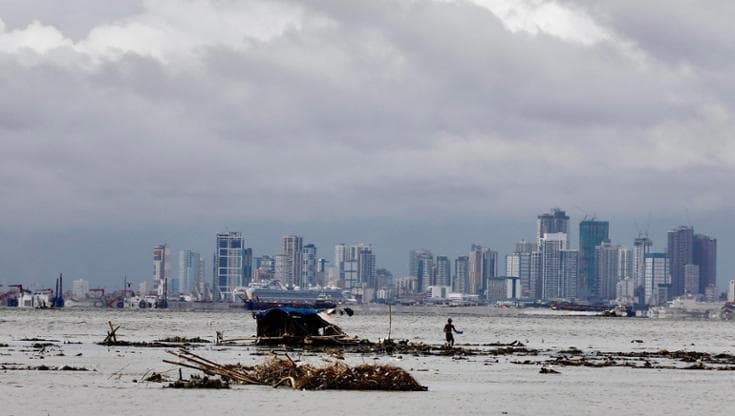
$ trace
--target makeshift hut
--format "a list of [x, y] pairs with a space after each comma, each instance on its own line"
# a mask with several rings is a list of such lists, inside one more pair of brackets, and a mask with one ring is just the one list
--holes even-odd
[[316, 309], [284, 307], [278, 307], [261, 311], [254, 315], [257, 322], [257, 336], [260, 338], [266, 338], [287, 337], [300, 338], [326, 336], [345, 336], [344, 332], [333, 322], [330, 319], [327, 314]]

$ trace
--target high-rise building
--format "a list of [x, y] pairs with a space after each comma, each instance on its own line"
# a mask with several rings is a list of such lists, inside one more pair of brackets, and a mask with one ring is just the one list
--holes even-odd
[[483, 264], [482, 287], [481, 291], [487, 295], [488, 280], [498, 276], [498, 252], [488, 249], [483, 249]]
[[168, 286], [169, 270], [168, 258], [169, 250], [166, 244], [153, 246], [153, 287], [158, 297], [164, 300], [168, 294]]
[[355, 257], [356, 256], [358, 264], [358, 278], [359, 286], [375, 289], [377, 287], [376, 258], [371, 245], [367, 244], [361, 244], [354, 247], [356, 251]]
[[416, 286], [418, 292], [424, 292], [433, 280], [432, 272], [434, 268], [434, 257], [430, 250], [423, 249], [410, 250], [409, 261], [409, 276], [417, 278]]
[[619, 255], [620, 251], [618, 246], [613, 246], [609, 240], [605, 240], [595, 248], [595, 260], [597, 281], [595, 285], [597, 290], [597, 298], [603, 301], [613, 300], [617, 297], [616, 288], [619, 277]]
[[671, 276], [671, 291], [670, 296], [675, 297], [684, 294], [684, 266], [687, 264], [693, 264], [693, 246], [694, 232], [692, 227], [681, 226], [668, 232], [668, 246], [667, 253], [669, 260], [669, 269]]
[[609, 221], [598, 221], [594, 219], [580, 221], [579, 227], [579, 247], [580, 277], [579, 281], [580, 285], [580, 295], [590, 298], [595, 298], [599, 296], [597, 284], [598, 281], [595, 250], [602, 242], [609, 239]]
[[179, 282], [179, 290], [183, 293], [190, 293], [196, 290], [198, 284], [204, 281], [203, 270], [203, 260], [200, 254], [191, 250], [183, 250], [179, 252], [179, 274], [178, 278]]
[[542, 237], [540, 246], [541, 260], [541, 298], [546, 300], [565, 298], [566, 296], [565, 283], [562, 272], [562, 251], [567, 249], [568, 238], [566, 233], [559, 232], [557, 233], [547, 233]]
[[[520, 285], [520, 289], [515, 296], [519, 298], [530, 298], [531, 274], [531, 260], [533, 250], [526, 252], [515, 252], [506, 256], [506, 276], [518, 278], [518, 284]], [[535, 250], [535, 243], [533, 247]]]
[[671, 282], [670, 277], [669, 260], [666, 253], [648, 253], [644, 259], [645, 266], [644, 293], [644, 303], [647, 305], [658, 305], [664, 303], [669, 299], [670, 295]]
[[302, 281], [303, 255], [303, 239], [301, 236], [293, 235], [287, 235], [282, 237], [281, 254], [286, 256], [285, 274], [283, 283], [290, 287], [297, 286], [301, 287], [305, 285]]
[[465, 289], [465, 293], [472, 295], [479, 295], [483, 287], [483, 276], [484, 268], [483, 259], [484, 261], [483, 248], [479, 245], [473, 243], [468, 258], [469, 259], [468, 266], [468, 285]]
[[699, 267], [699, 293], [704, 294], [707, 287], [716, 286], [716, 277], [717, 239], [701, 234], [695, 234], [693, 241], [693, 263]]
[[561, 293], [563, 298], [572, 299], [577, 297], [579, 263], [579, 250], [560, 250], [560, 258], [561, 266], [560, 270], [561, 274]]
[[434, 275], [434, 282], [432, 282], [432, 286], [451, 286], [451, 262], [447, 256], [437, 256], [436, 261]]
[[469, 284], [469, 256], [459, 256], [455, 261], [455, 268], [454, 266], [455, 273], [452, 286], [454, 292], [459, 293], [467, 293], [466, 291]]
[[303, 256], [302, 279], [304, 286], [313, 286], [317, 284], [318, 264], [317, 247], [313, 244], [308, 244], [303, 246]]
[[704, 290], [700, 291], [700, 269], [698, 265], [692, 264], [686, 264], [684, 267], [684, 293], [689, 294], [695, 295], [700, 293], [704, 294]]
[[278, 254], [274, 256], [274, 263], [275, 267], [274, 272], [274, 279], [283, 284], [287, 281], [288, 271], [288, 256], [285, 254]]
[[642, 306], [646, 304], [644, 302], [645, 260], [645, 256], [650, 253], [653, 244], [652, 240], [647, 237], [639, 237], [634, 240], [632, 257], [633, 267], [633, 275], [635, 288], [634, 290], [636, 303]]
[[216, 234], [216, 249], [213, 260], [213, 289], [215, 298], [222, 300], [232, 300], [232, 292], [234, 288], [243, 286], [245, 284], [244, 271], [244, 242], [241, 232], [224, 232]]
[[[563, 233], [568, 236], [568, 224], [569, 218], [564, 211], [558, 208], [553, 208], [550, 212], [542, 214], [537, 217], [537, 245], [539, 249], [541, 246], [541, 241], [544, 237], [545, 234]], [[568, 241], [563, 245], [568, 246]]]

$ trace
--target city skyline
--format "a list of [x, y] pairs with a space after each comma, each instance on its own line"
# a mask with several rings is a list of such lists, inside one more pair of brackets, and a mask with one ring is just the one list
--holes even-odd
[[[209, 264], [211, 234], [228, 229], [239, 230], [252, 241], [254, 253], [278, 253], [279, 237], [294, 232], [322, 248], [341, 241], [370, 241], [380, 264], [400, 275], [409, 249], [425, 247], [451, 258], [466, 255], [466, 246], [477, 243], [503, 254], [520, 238], [536, 242], [532, 219], [552, 205], [566, 208], [571, 242], [577, 240], [577, 224], [585, 215], [610, 220], [612, 242], [628, 245], [649, 222], [655, 252], [665, 251], [666, 231], [680, 225], [693, 225], [702, 233], [718, 237], [718, 286], [735, 275], [733, 210], [732, 179], [735, 175], [735, 104], [731, 98], [733, 54], [729, 17], [735, 10], [729, 2], [714, 2], [704, 9], [693, 2], [649, 3], [582, 1], [388, 0], [384, 2], [250, 2], [120, 0], [111, 5], [88, 1], [0, 1], [0, 144], [0, 282], [23, 280], [47, 287], [59, 271], [111, 284], [125, 276], [148, 277], [150, 247], [164, 242], [201, 253]], [[688, 276], [709, 272], [688, 267]]]

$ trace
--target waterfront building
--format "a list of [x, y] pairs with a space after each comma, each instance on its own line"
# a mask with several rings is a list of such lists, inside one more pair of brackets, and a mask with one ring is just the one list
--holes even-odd
[[454, 266], [455, 273], [453, 281], [453, 291], [456, 293], [466, 293], [467, 288], [469, 284], [469, 256], [459, 256], [455, 261], [455, 268]]
[[498, 276], [498, 252], [488, 249], [484, 249], [482, 255], [483, 253], [483, 264], [482, 268], [483, 272], [482, 277], [482, 285], [481, 292], [487, 294], [488, 280], [494, 278]]
[[317, 248], [314, 244], [308, 244], [303, 246], [303, 254], [302, 281], [305, 287], [317, 285], [318, 263]]
[[72, 298], [79, 300], [86, 298], [90, 288], [89, 282], [83, 279], [77, 279], [72, 282]]
[[[354, 247], [356, 251], [355, 255], [357, 259], [358, 269], [358, 286], [365, 288], [374, 289], [377, 287], [376, 258], [371, 245], [361, 244]], [[365, 297], [363, 298], [369, 301], [373, 299]]]
[[416, 249], [409, 252], [409, 276], [412, 276], [416, 278], [416, 284], [418, 292], [424, 292], [433, 280], [432, 272], [434, 268], [434, 257], [430, 250], [424, 249]]
[[682, 226], [668, 232], [668, 240], [667, 253], [669, 260], [669, 268], [671, 276], [671, 296], [675, 297], [684, 294], [684, 266], [693, 263], [693, 242], [694, 236], [692, 227]]
[[179, 291], [183, 293], [190, 293], [196, 290], [199, 283], [204, 281], [204, 268], [202, 256], [198, 253], [191, 250], [181, 250], [179, 253], [178, 273]]
[[287, 262], [288, 262], [287, 255], [283, 254], [278, 254], [274, 256], [274, 263], [275, 267], [274, 272], [274, 279], [278, 281], [282, 284], [285, 284], [287, 277], [287, 271], [288, 267]]
[[275, 258], [268, 255], [263, 255], [255, 258], [254, 263], [254, 267], [257, 271], [257, 269], [264, 269], [272, 271], [270, 272], [275, 272]]
[[486, 279], [487, 283], [486, 296], [488, 302], [493, 303], [506, 300], [508, 291], [507, 282], [508, 279], [505, 277], [491, 277]]
[[620, 247], [611, 245], [610, 240], [605, 240], [595, 248], [595, 258], [597, 283], [596, 281], [595, 285], [598, 299], [605, 301], [614, 300], [617, 296], [616, 289], [619, 278], [619, 261]]
[[637, 302], [636, 297], [636, 287], [637, 289], [636, 280], [632, 277], [628, 277], [618, 281], [616, 285], [616, 302], [617, 302], [623, 305], [633, 305]]
[[562, 250], [566, 250], [568, 241], [567, 234], [562, 232], [555, 233], [545, 233], [540, 242], [541, 264], [541, 298], [548, 300], [564, 298], [566, 296], [562, 271]]
[[645, 256], [650, 253], [653, 244], [652, 240], [647, 237], [640, 237], [640, 236], [634, 240], [633, 247], [632, 261], [633, 263], [633, 276], [635, 280], [636, 302], [639, 306], [645, 305], [644, 300], [645, 263]]
[[580, 295], [589, 298], [595, 298], [599, 296], [598, 283], [600, 279], [597, 275], [597, 270], [595, 250], [602, 242], [609, 239], [609, 221], [598, 221], [594, 219], [582, 220], [579, 225], [579, 252], [580, 274], [579, 284], [580, 288]]
[[168, 294], [169, 263], [168, 265], [169, 250], [166, 244], [163, 244], [154, 246], [153, 251], [153, 288], [159, 298], [165, 298]]
[[327, 286], [328, 273], [329, 267], [329, 261], [324, 258], [319, 258], [317, 261], [317, 274], [316, 272], [317, 285], [323, 287]]
[[376, 289], [378, 285], [378, 281], [376, 265], [376, 257], [373, 251], [372, 245], [363, 243], [351, 244], [342, 243], [335, 246], [335, 264], [332, 269], [334, 272], [334, 280], [337, 285], [345, 289], [352, 290], [367, 288]]
[[695, 234], [693, 240], [693, 257], [692, 262], [699, 267], [699, 293], [705, 293], [705, 288], [712, 286], [716, 286], [716, 279], [717, 239], [701, 234]]
[[451, 286], [451, 262], [447, 256], [437, 256], [436, 259], [435, 268], [433, 273], [434, 277], [434, 281], [432, 282], [432, 286]]
[[215, 299], [228, 301], [232, 300], [232, 292], [234, 288], [244, 286], [246, 283], [244, 273], [244, 241], [241, 232], [223, 232], [216, 234], [216, 250], [213, 257], [213, 279], [212, 288]]
[[293, 235], [287, 235], [282, 237], [281, 252], [280, 254], [285, 255], [285, 265], [284, 274], [282, 282], [289, 287], [297, 286], [301, 287], [305, 286], [302, 280], [303, 256], [303, 239], [301, 236]]
[[515, 252], [506, 256], [506, 276], [518, 278], [518, 283], [520, 286], [520, 290], [518, 294], [518, 298], [530, 298], [531, 276], [531, 265], [532, 251], [530, 252]]
[[670, 263], [666, 253], [648, 253], [644, 259], [645, 267], [644, 294], [644, 302], [646, 305], [653, 306], [664, 303], [669, 300], [671, 284], [671, 277], [669, 267]]
[[[541, 247], [541, 242], [545, 234], [551, 234], [562, 233], [568, 236], [568, 224], [569, 218], [564, 211], [558, 208], [552, 208], [550, 212], [538, 215], [537, 220], [537, 231], [536, 235], [537, 239], [537, 246], [539, 250]], [[564, 246], [568, 247], [568, 241], [564, 241]]]
[[684, 293], [689, 295], [704, 294], [704, 289], [700, 290], [700, 269], [698, 265], [692, 264], [686, 264], [684, 267]]
[[732, 303], [735, 302], [735, 280], [730, 280], [728, 285], [727, 300], [727, 301]]
[[572, 299], [577, 298], [579, 263], [579, 250], [560, 250], [561, 274], [561, 279], [562, 285], [561, 289], [562, 297], [566, 299]]

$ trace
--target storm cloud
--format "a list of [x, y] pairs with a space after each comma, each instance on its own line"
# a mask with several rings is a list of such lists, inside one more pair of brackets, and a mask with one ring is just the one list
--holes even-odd
[[89, 1], [75, 0], [60, 9], [51, 2], [4, 1], [0, 8], [0, 215], [3, 223], [29, 227], [106, 226], [113, 224], [219, 224], [238, 220], [284, 222], [372, 220], [376, 222], [444, 218], [532, 218], [550, 206], [575, 206], [613, 218], [639, 218], [653, 212], [662, 217], [722, 215], [733, 208], [732, 177], [735, 172], [734, 105], [735, 34], [727, 19], [735, 11], [729, 2], [656, 2], [379, 0], [366, 2], [319, 0], [306, 2], [205, 0], [118, 2], [110, 9]]

